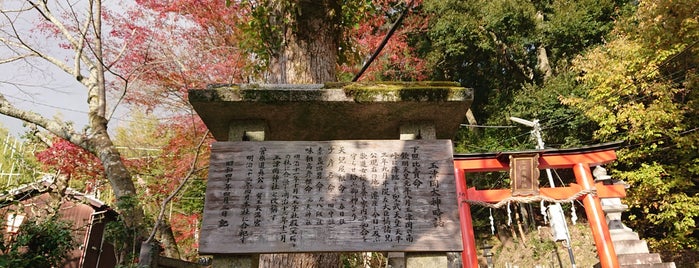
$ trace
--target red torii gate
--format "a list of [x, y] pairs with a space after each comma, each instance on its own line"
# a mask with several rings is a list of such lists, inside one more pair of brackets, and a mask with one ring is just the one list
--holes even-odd
[[470, 202], [476, 202], [497, 203], [512, 196], [512, 189], [478, 190], [472, 187], [467, 189], [466, 173], [479, 172], [505, 171], [510, 169], [509, 156], [521, 154], [538, 154], [538, 169], [553, 169], [572, 168], [574, 172], [577, 183], [571, 183], [568, 187], [545, 188], [538, 189], [540, 196], [558, 200], [564, 200], [582, 192], [590, 192], [596, 190], [596, 194], [585, 194], [581, 196], [600, 260], [601, 267], [620, 267], [599, 198], [625, 197], [625, 190], [623, 185], [606, 185], [594, 182], [590, 167], [609, 163], [616, 159], [615, 149], [619, 146], [618, 142], [574, 149], [543, 150], [524, 152], [519, 152], [454, 155], [454, 163], [463, 245], [464, 249], [462, 253], [463, 267], [472, 268], [478, 268], [477, 251], [473, 229], [470, 206]]

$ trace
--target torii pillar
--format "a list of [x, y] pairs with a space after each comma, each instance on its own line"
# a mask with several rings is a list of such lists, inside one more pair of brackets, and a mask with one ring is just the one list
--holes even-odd
[[467, 188], [466, 173], [479, 172], [506, 171], [510, 169], [509, 156], [519, 154], [539, 154], [538, 163], [538, 169], [552, 169], [573, 168], [577, 183], [572, 183], [566, 187], [546, 188], [538, 189], [539, 195], [556, 200], [564, 200], [585, 193], [580, 196], [583, 202], [599, 257], [601, 267], [607, 268], [620, 267], [599, 198], [625, 197], [625, 190], [623, 185], [606, 185], [594, 182], [590, 167], [609, 163], [616, 159], [615, 149], [619, 144], [611, 143], [576, 149], [546, 150], [523, 152], [496, 153], [455, 155], [455, 170], [458, 201], [464, 251], [462, 252], [463, 266], [469, 268], [478, 268], [477, 249], [475, 242], [470, 207], [470, 203], [475, 202], [496, 203], [512, 197], [512, 190], [508, 189], [484, 190], [477, 190], [473, 188]]

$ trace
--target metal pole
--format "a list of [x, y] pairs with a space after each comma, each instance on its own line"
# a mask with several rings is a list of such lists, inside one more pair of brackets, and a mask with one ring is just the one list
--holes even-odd
[[[541, 133], [541, 130], [538, 118], [530, 121], [515, 117], [509, 117], [513, 121], [533, 128], [531, 132], [535, 139], [537, 144], [536, 148], [542, 151], [545, 147]], [[572, 268], [576, 268], [576, 266], [572, 249], [572, 243], [567, 225], [564, 219], [563, 222], [563, 226], [565, 227], [566, 237], [566, 241], [568, 244], [568, 252], [572, 267]], [[550, 169], [546, 169], [546, 171], [549, 182], [551, 188], [555, 188], [555, 185], [552, 174]], [[542, 203], [542, 211], [543, 209], [543, 201]]]
[[[572, 248], [572, 243], [567, 225], [564, 219], [563, 224], [565, 228], [566, 232], [566, 236], [567, 248], [572, 268], [576, 268], [576, 265]], [[532, 121], [534, 122], [534, 126], [532, 132], [535, 137], [537, 141], [537, 148], [543, 150], [544, 148], [544, 144], [541, 133], [540, 125], [537, 119]], [[551, 171], [550, 169], [546, 169], [547, 174], [549, 182], [551, 188], [555, 188], [555, 186]]]
[[572, 245], [570, 240], [569, 238], [567, 247], [568, 249], [569, 257], [571, 262], [572, 268], [576, 268], [576, 265], [572, 249]]
[[[536, 139], [537, 145], [537, 149], [543, 150], [545, 148], [541, 133], [540, 125], [538, 120], [534, 118], [533, 123], [533, 128], [531, 133], [533, 134]], [[546, 169], [546, 171], [549, 182], [551, 188], [555, 188], [555, 186], [551, 171], [550, 169]]]

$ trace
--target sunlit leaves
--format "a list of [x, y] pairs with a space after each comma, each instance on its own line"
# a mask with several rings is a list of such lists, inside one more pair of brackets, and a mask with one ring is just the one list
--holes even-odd
[[677, 90], [663, 82], [658, 71], [658, 64], [659, 60], [656, 56], [648, 57], [642, 55], [652, 55], [640, 43], [624, 38], [619, 38], [602, 47], [596, 49], [585, 55], [574, 60], [575, 70], [583, 74], [579, 80], [582, 88], [589, 88], [587, 95], [564, 99], [565, 103], [574, 105], [584, 111], [586, 116], [597, 122], [600, 127], [595, 133], [597, 138], [603, 140], [627, 140], [633, 142], [646, 141], [671, 135], [681, 126], [682, 112], [682, 107], [672, 101]]
[[594, 137], [601, 141], [626, 140], [626, 147], [618, 151], [619, 158], [614, 176], [631, 184], [625, 202], [630, 205], [629, 225], [649, 239], [651, 246], [679, 257], [682, 250], [695, 250], [697, 229], [696, 222], [699, 217], [698, 154], [695, 149], [699, 138], [697, 134], [697, 83], [696, 70], [698, 61], [695, 47], [697, 38], [696, 13], [698, 9], [695, 1], [640, 2], [637, 12], [633, 16], [622, 19], [616, 28], [616, 36], [609, 42], [575, 59], [573, 68], [580, 74], [578, 90], [564, 99], [565, 103], [581, 109], [588, 118], [599, 124]]

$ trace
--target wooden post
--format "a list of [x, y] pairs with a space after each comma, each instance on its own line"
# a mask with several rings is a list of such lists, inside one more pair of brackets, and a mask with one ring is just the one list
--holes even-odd
[[466, 179], [464, 170], [457, 167], [455, 167], [455, 175], [458, 200], [459, 215], [461, 228], [462, 240], [463, 245], [462, 258], [463, 267], [468, 268], [478, 268], [478, 262], [477, 251], [471, 215], [470, 204], [466, 202], [468, 200]]
[[[612, 268], [619, 267], [619, 263], [615, 251], [604, 213], [598, 196], [590, 194], [588, 194], [583, 198], [583, 202], [586, 213], [593, 235], [597, 251], [600, 259], [601, 268]], [[585, 163], [578, 163], [573, 166], [573, 170], [576, 178], [576, 182], [582, 186], [586, 190], [591, 190], [594, 186], [594, 181], [591, 173], [589, 164]]]

